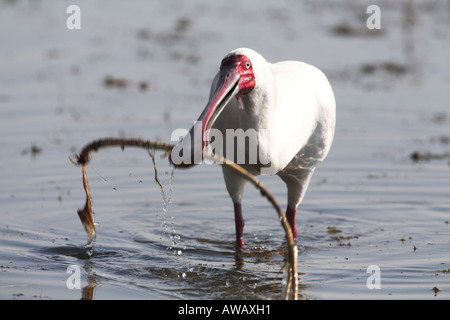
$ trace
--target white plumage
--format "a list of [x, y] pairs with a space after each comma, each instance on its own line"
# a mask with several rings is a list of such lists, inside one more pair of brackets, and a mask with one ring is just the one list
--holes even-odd
[[[270, 64], [258, 53], [251, 49], [241, 48], [231, 52], [223, 59], [221, 67], [212, 84], [209, 101], [199, 118], [203, 122], [202, 131], [203, 143], [194, 147], [192, 136], [181, 141], [175, 150], [188, 150], [199, 153], [209, 142], [208, 128], [220, 130], [223, 137], [223, 150], [211, 141], [211, 146], [215, 145], [215, 150], [227, 157], [227, 129], [241, 129], [255, 139], [260, 157], [257, 162], [249, 163], [250, 158], [254, 152], [250, 142], [245, 143], [245, 148], [238, 148], [235, 142], [234, 161], [239, 160], [236, 156], [241, 152], [245, 152], [246, 163], [238, 163], [254, 174], [276, 174], [287, 184], [288, 204], [286, 215], [295, 238], [297, 234], [295, 220], [296, 210], [304, 195], [316, 165], [326, 157], [333, 141], [335, 126], [335, 101], [333, 92], [325, 75], [317, 68], [305, 63], [296, 61], [286, 61]], [[226, 166], [222, 166], [226, 186], [234, 205], [236, 229], [236, 241], [240, 246], [244, 246], [243, 235], [244, 223], [241, 208], [242, 196], [246, 180]], [[184, 168], [187, 163], [176, 163]], [[271, 165], [264, 165], [269, 160]]]

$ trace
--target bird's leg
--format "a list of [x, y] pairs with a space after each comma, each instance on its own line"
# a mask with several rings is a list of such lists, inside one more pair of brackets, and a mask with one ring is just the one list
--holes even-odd
[[244, 220], [242, 214], [242, 210], [241, 203], [234, 203], [235, 226], [236, 230], [236, 242], [238, 246], [243, 247], [244, 245], [243, 234], [244, 224]]
[[286, 214], [286, 218], [291, 228], [293, 234], [293, 238], [296, 239], [297, 237], [297, 229], [295, 220], [296, 214], [296, 209], [291, 209], [290, 206], [287, 206]]

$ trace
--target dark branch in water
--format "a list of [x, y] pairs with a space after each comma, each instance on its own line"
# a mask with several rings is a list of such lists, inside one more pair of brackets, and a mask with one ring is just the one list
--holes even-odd
[[[149, 150], [160, 150], [165, 151], [165, 156], [172, 150], [173, 145], [161, 142], [139, 139], [115, 138], [104, 138], [93, 141], [85, 146], [76, 157], [76, 161], [70, 158], [71, 163], [82, 166], [82, 172], [83, 184], [86, 195], [86, 200], [84, 208], [78, 210], [78, 214], [83, 226], [87, 233], [88, 237], [86, 248], [92, 252], [96, 236], [96, 233], [92, 210], [91, 197], [86, 172], [86, 167], [90, 159], [91, 152], [107, 147], [119, 146], [122, 150], [126, 147], [137, 147]], [[276, 210], [283, 228], [284, 228], [288, 244], [288, 258], [287, 256], [288, 280], [284, 295], [284, 299], [292, 298], [297, 300], [298, 292], [297, 255], [297, 249], [290, 226], [286, 219], [284, 213], [273, 196], [263, 184], [250, 173], [239, 165], [232, 162], [222, 156], [222, 163], [229, 166], [244, 177], [260, 190], [261, 194], [269, 200]], [[155, 171], [155, 180], [161, 186], [158, 179], [153, 154], [150, 153]], [[204, 156], [213, 159], [217, 157], [204, 152]]]
[[104, 138], [93, 141], [84, 147], [79, 155], [77, 155], [77, 160], [76, 164], [81, 165], [86, 165], [89, 161], [89, 156], [92, 151], [97, 151], [101, 148], [108, 147], [119, 146], [122, 150], [126, 147], [137, 147], [142, 148], [148, 150], [154, 149], [163, 150], [167, 152], [171, 152], [173, 145], [161, 142], [157, 142], [153, 141], [140, 139], [114, 138]]
[[82, 166], [83, 184], [86, 195], [86, 200], [84, 208], [78, 210], [78, 214], [84, 228], [88, 236], [88, 241], [85, 247], [92, 252], [96, 236], [96, 231], [93, 216], [91, 200], [86, 172], [86, 167], [90, 159], [91, 152], [96, 151], [102, 148], [109, 147], [119, 146], [122, 150], [126, 147], [137, 147], [149, 150], [156, 149], [166, 151], [167, 154], [173, 147], [173, 145], [141, 139], [113, 138], [103, 138], [91, 142], [84, 147], [80, 153], [76, 157], [76, 162], [71, 158], [69, 158], [73, 164]]
[[414, 162], [427, 161], [434, 159], [442, 159], [449, 158], [450, 160], [450, 152], [447, 152], [440, 154], [433, 153], [429, 151], [416, 151], [412, 153], [411, 152], [410, 157]]

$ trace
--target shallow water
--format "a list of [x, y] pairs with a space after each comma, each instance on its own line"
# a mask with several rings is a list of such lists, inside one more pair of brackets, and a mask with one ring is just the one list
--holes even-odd
[[[262, 53], [269, 61], [299, 59], [318, 66], [328, 75], [337, 99], [338, 120], [335, 141], [327, 160], [317, 168], [298, 214], [300, 297], [306, 299], [446, 299], [450, 298], [449, 251], [450, 167], [448, 158], [414, 162], [409, 155], [416, 150], [428, 150], [436, 154], [448, 153], [450, 132], [449, 92], [450, 74], [448, 66], [450, 11], [448, 3], [417, 1], [409, 7], [400, 3], [379, 2], [382, 20], [381, 32], [374, 34], [366, 28], [366, 2], [302, 2], [282, 1], [258, 3], [259, 11], [251, 10], [256, 2], [136, 2], [125, 7], [105, 1], [81, 2], [82, 30], [70, 31], [66, 28], [68, 2], [42, 2], [8, 1], [0, 4], [0, 210], [0, 299], [280, 299], [283, 288], [284, 234], [273, 209], [250, 184], [246, 188], [243, 204], [247, 249], [235, 251], [232, 207], [218, 166], [202, 165], [186, 171], [172, 169], [157, 155], [157, 169], [167, 201], [166, 205], [155, 181], [151, 158], [144, 150], [107, 148], [95, 154], [87, 169], [98, 232], [94, 255], [88, 259], [83, 250], [87, 238], [75, 211], [85, 205], [80, 168], [72, 165], [68, 159], [90, 141], [105, 136], [141, 137], [168, 141], [175, 128], [190, 128], [206, 102], [210, 81], [222, 57], [235, 47], [248, 46]], [[284, 207], [286, 198], [284, 185], [276, 176], [260, 178]], [[381, 272], [381, 289], [367, 289], [368, 266], [377, 264]], [[81, 289], [68, 289], [68, 267], [77, 265], [81, 272]], [[103, 85], [107, 76], [128, 80], [124, 88]], [[142, 82], [149, 84], [147, 90], [139, 89]]]

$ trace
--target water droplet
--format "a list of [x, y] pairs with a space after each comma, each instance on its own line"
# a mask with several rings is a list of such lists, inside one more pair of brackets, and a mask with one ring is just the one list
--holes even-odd
[[[182, 254], [182, 250], [174, 249], [173, 248], [172, 252], [174, 255], [181, 256]], [[171, 247], [170, 248], [171, 250]]]

